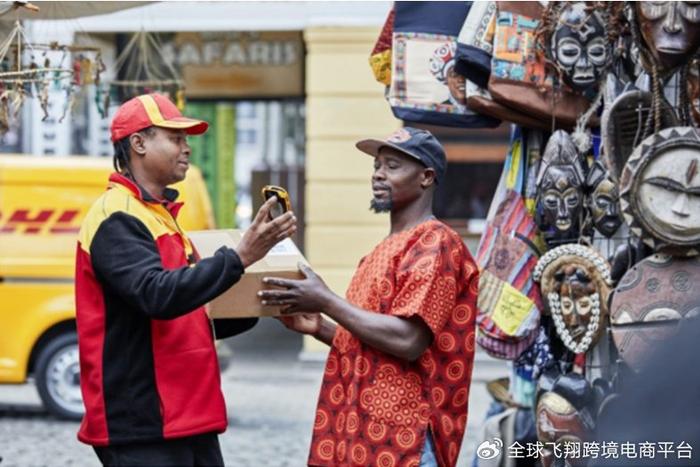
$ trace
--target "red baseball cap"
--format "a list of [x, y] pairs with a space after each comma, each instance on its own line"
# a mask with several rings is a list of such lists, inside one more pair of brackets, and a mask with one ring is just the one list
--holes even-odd
[[111, 141], [115, 142], [134, 133], [149, 127], [154, 126], [165, 128], [185, 130], [187, 134], [198, 135], [207, 131], [209, 124], [205, 121], [184, 117], [172, 101], [163, 95], [152, 93], [138, 96], [129, 100], [120, 106], [113, 118], [111, 126]]

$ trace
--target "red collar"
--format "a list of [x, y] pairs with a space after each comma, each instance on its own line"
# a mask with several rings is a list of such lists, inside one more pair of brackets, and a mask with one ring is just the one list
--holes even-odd
[[133, 193], [136, 198], [143, 202], [153, 204], [160, 204], [168, 210], [175, 219], [179, 211], [184, 203], [175, 201], [179, 195], [177, 190], [170, 188], [166, 188], [164, 192], [164, 199], [157, 199], [133, 180], [117, 172], [113, 172], [109, 178], [109, 182], [123, 186]]

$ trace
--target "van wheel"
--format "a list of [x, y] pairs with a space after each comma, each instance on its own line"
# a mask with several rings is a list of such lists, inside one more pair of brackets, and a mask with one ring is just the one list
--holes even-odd
[[59, 417], [74, 420], [80, 420], [84, 413], [84, 408], [80, 389], [79, 362], [77, 336], [76, 332], [68, 332], [57, 336], [48, 342], [39, 353], [35, 369], [35, 377], [38, 393], [46, 409], [53, 414]]

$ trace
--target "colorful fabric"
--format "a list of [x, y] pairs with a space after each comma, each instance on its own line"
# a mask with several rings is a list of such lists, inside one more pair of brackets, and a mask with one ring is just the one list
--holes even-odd
[[130, 180], [119, 174], [112, 174], [108, 189], [93, 205], [84, 219], [77, 248], [75, 288], [77, 326], [80, 356], [80, 382], [86, 411], [78, 435], [80, 441], [96, 446], [102, 446], [159, 441], [212, 432], [223, 432], [228, 425], [211, 325], [203, 305], [232, 286], [243, 273], [243, 266], [233, 249], [222, 248], [212, 257], [199, 262], [190, 242], [177, 225], [175, 219], [182, 203], [175, 203], [176, 190], [166, 190], [166, 201], [155, 200]]
[[[570, 89], [558, 82], [558, 76], [547, 72], [546, 59], [538, 49], [535, 37], [545, 7], [539, 2], [497, 2], [496, 23], [494, 37], [494, 43], [488, 89], [494, 101], [541, 121], [546, 125], [536, 127], [548, 129], [555, 127], [570, 128], [574, 126], [579, 116], [589, 108], [591, 103], [583, 96], [573, 93]], [[598, 122], [591, 117], [590, 126], [595, 126]]]
[[[535, 209], [535, 202], [537, 191], [537, 176], [540, 164], [543, 146], [543, 135], [542, 131], [536, 130], [526, 130], [526, 137], [524, 138], [526, 142], [526, 170], [524, 175], [525, 179], [523, 195], [525, 205], [530, 215], [534, 215]], [[545, 251], [546, 247], [542, 244], [540, 251]]]
[[406, 231], [389, 236], [361, 261], [347, 292], [348, 302], [372, 312], [408, 318], [416, 315], [425, 322], [434, 336], [433, 342], [417, 361], [409, 362], [393, 357], [364, 344], [342, 327], [338, 327], [326, 365], [314, 426], [309, 465], [320, 466], [353, 465], [418, 466], [428, 430], [432, 433], [437, 458], [440, 466], [455, 466], [467, 422], [467, 410], [474, 354], [475, 311], [478, 279], [477, 267], [458, 234], [439, 221], [431, 220]]
[[473, 3], [465, 22], [458, 36], [456, 58], [456, 70], [461, 74], [484, 90], [488, 84], [488, 79], [490, 75], [493, 46], [493, 38], [495, 31], [497, 3], [493, 1], [479, 1]]
[[541, 325], [536, 339], [532, 346], [525, 351], [515, 362], [515, 368], [521, 376], [530, 380], [537, 381], [542, 371], [554, 363], [554, 357], [551, 349], [549, 336]]
[[396, 2], [392, 50], [392, 61], [391, 84], [387, 94], [387, 99], [396, 117], [405, 121], [457, 127], [496, 127], [501, 121], [474, 113], [466, 107], [465, 79], [454, 70], [457, 36], [471, 7], [471, 2], [407, 2]]
[[522, 193], [525, 173], [524, 168], [525, 160], [523, 156], [524, 146], [522, 135], [522, 130], [516, 126], [512, 126], [510, 150], [506, 158], [504, 166], [504, 170], [507, 174], [506, 179], [506, 187], [518, 193]]
[[369, 61], [375, 78], [377, 81], [387, 86], [391, 84], [392, 40], [395, 12], [393, 7], [390, 11], [375, 45], [370, 55]]
[[477, 342], [492, 355], [498, 358], [516, 359], [533, 341], [536, 335], [542, 303], [539, 288], [532, 278], [532, 273], [538, 261], [537, 251], [534, 246], [538, 233], [533, 219], [527, 210], [520, 195], [515, 191], [508, 189], [504, 198], [500, 204], [493, 219], [489, 221], [481, 239], [477, 254], [477, 262], [481, 270], [477, 320], [480, 332]]
[[499, 78], [521, 81], [537, 85], [545, 80], [545, 60], [539, 57], [536, 51], [535, 32], [539, 23], [536, 19], [506, 11], [498, 11], [494, 39], [494, 47], [492, 63], [492, 74]]
[[[449, 47], [452, 37], [442, 35], [415, 33], [394, 33], [394, 40], [395, 55], [389, 101], [401, 106], [413, 109], [449, 113], [462, 113], [462, 109], [452, 103], [449, 98], [449, 92], [443, 80], [436, 79], [431, 70], [430, 64], [434, 54], [439, 52], [442, 48]], [[425, 63], [423, 73], [419, 79], [415, 75], [416, 81], [415, 87], [410, 81], [406, 71], [413, 65], [417, 65], [424, 61]], [[417, 59], [412, 62], [412, 49], [416, 50]], [[433, 99], [432, 96], [437, 91], [444, 96]], [[421, 49], [429, 49], [427, 53], [423, 54]]]
[[498, 339], [516, 341], [531, 333], [538, 323], [537, 308], [532, 300], [505, 280], [499, 278], [487, 270], [483, 270], [480, 279], [480, 295], [478, 303], [479, 310], [484, 310], [477, 315], [477, 322], [481, 330], [486, 334]]
[[510, 374], [509, 385], [509, 391], [512, 396], [513, 401], [520, 406], [529, 408], [533, 408], [535, 404], [535, 399], [537, 387], [536, 381], [535, 381], [519, 372], [515, 364]]
[[477, 335], [477, 344], [491, 356], [495, 358], [507, 360], [515, 360], [532, 345], [536, 338], [536, 334], [532, 333], [526, 336], [526, 338], [519, 340], [508, 340], [501, 338], [495, 338], [485, 334], [480, 325]]
[[454, 58], [456, 50], [456, 45], [452, 40], [444, 44], [435, 50], [429, 61], [430, 63], [430, 71], [437, 80], [443, 83], [447, 83], [447, 75], [450, 68], [454, 66]]

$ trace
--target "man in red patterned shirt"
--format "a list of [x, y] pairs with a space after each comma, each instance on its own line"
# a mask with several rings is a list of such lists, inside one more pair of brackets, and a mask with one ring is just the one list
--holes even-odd
[[280, 288], [258, 292], [264, 304], [286, 306], [285, 313], [296, 313], [282, 318], [287, 327], [312, 336], [331, 345], [319, 398], [308, 464], [314, 466], [455, 466], [467, 421], [467, 409], [475, 342], [475, 311], [478, 281], [477, 267], [459, 235], [432, 215], [432, 203], [436, 184], [444, 179], [446, 160], [443, 148], [430, 132], [405, 127], [384, 140], [364, 140], [357, 143], [358, 149], [375, 157], [371, 210], [391, 213], [391, 234], [361, 260], [347, 292], [347, 301], [335, 295], [313, 271], [302, 265], [306, 279], [298, 281], [265, 277], [264, 282]]

